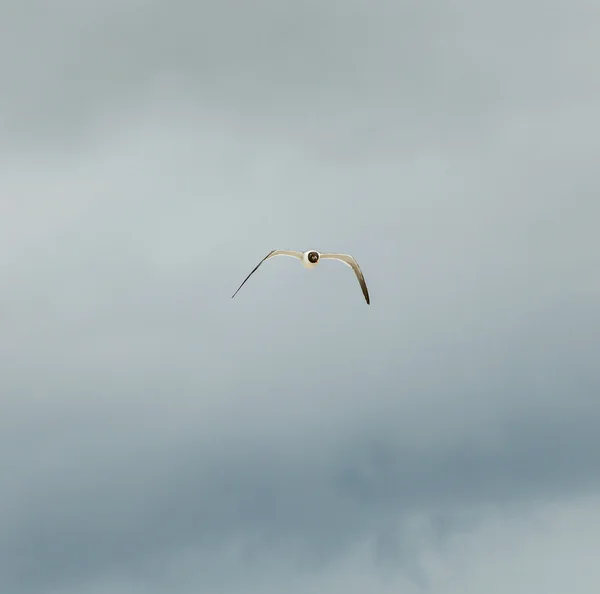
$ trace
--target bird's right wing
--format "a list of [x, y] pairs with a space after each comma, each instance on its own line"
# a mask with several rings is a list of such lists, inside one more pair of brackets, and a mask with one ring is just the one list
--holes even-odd
[[269, 259], [276, 256], [287, 256], [302, 259], [302, 252], [287, 250], [272, 250], [262, 259], [250, 273], [232, 296], [232, 298], [235, 296], [250, 277], [260, 266], [264, 262]]

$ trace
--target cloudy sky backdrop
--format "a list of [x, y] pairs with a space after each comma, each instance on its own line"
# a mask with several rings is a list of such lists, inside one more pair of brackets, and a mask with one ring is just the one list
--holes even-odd
[[[281, 594], [398, 594], [591, 594], [600, 590], [600, 291], [598, 222], [600, 214], [600, 7], [596, 1], [366, 0], [241, 1], [139, 0], [24, 2], [0, 1], [0, 591], [12, 594]], [[326, 262], [310, 273], [288, 258], [270, 260], [231, 301], [230, 296], [253, 266], [274, 247], [354, 253], [368, 281], [373, 304], [366, 306], [354, 275], [340, 263]]]

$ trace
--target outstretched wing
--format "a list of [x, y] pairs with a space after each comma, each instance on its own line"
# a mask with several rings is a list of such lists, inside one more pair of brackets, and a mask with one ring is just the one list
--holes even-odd
[[364, 276], [357, 262], [353, 256], [345, 254], [323, 253], [319, 256], [323, 259], [335, 259], [343, 262], [352, 268], [357, 278], [360, 285], [367, 304], [370, 304], [370, 299], [368, 290]]
[[272, 257], [279, 256], [286, 256], [295, 257], [302, 260], [302, 252], [286, 250], [272, 250], [262, 259], [250, 273], [232, 296], [232, 298], [235, 296], [250, 277], [260, 266], [265, 261]]

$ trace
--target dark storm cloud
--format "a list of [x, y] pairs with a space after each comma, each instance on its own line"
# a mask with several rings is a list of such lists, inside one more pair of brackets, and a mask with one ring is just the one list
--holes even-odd
[[[263, 368], [255, 378], [250, 367], [225, 380], [219, 380], [199, 362], [195, 375], [188, 351], [194, 341], [191, 331], [178, 327], [178, 340], [164, 344], [170, 363], [161, 369], [164, 356], [153, 357], [129, 344], [128, 370], [118, 369], [115, 359], [96, 364], [83, 390], [84, 377], [72, 380], [40, 378], [62, 401], [63, 414], [46, 421], [51, 427], [42, 454], [22, 443], [18, 464], [28, 472], [7, 466], [14, 481], [18, 476], [23, 492], [6, 498], [4, 577], [9, 587], [26, 586], [36, 592], [45, 584], [75, 583], [98, 572], [134, 572], [155, 556], [192, 546], [210, 551], [239, 536], [249, 551], [276, 550], [311, 566], [322, 567], [344, 552], [351, 543], [365, 534], [386, 534], [386, 527], [418, 509], [446, 509], [440, 521], [459, 505], [509, 501], [584, 488], [599, 477], [593, 395], [599, 388], [591, 352], [600, 321], [593, 310], [555, 322], [555, 312], [547, 312], [512, 332], [493, 348], [481, 348], [477, 358], [494, 361], [482, 373], [470, 368], [475, 354], [466, 350], [451, 355], [445, 348], [445, 362], [436, 362], [434, 376], [424, 381], [420, 372], [412, 385], [370, 359], [367, 347], [347, 362], [368, 360], [368, 379], [358, 371], [340, 377], [327, 361], [313, 366], [314, 379], [295, 376], [292, 364], [281, 370]], [[321, 348], [313, 345], [311, 353], [320, 361], [338, 341], [324, 333]], [[386, 339], [381, 323], [373, 332], [372, 341]], [[39, 415], [56, 404], [39, 401]], [[268, 357], [271, 349], [259, 345], [259, 358]], [[224, 397], [225, 403], [194, 403]], [[239, 333], [247, 337], [251, 326], [241, 326]], [[290, 342], [285, 344], [288, 355], [296, 355]], [[69, 451], [68, 443], [78, 443], [78, 452]], [[121, 341], [132, 324], [122, 326]], [[279, 346], [283, 337], [269, 333]], [[425, 365], [432, 355], [420, 352]]]

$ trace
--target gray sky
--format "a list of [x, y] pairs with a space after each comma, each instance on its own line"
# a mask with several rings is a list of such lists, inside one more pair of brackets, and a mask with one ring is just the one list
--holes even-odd
[[[600, 431], [598, 220], [600, 132], [600, 9], [597, 2], [401, 2], [364, 0], [283, 2], [110, 1], [100, 2], [0, 2], [0, 403], [0, 590], [16, 594], [295, 593], [520, 594], [587, 594], [600, 589]], [[310, 273], [286, 257], [270, 260], [231, 301], [231, 294], [260, 258], [273, 248], [352, 252], [365, 272], [373, 303], [366, 307], [353, 274], [340, 263], [326, 262]]]

